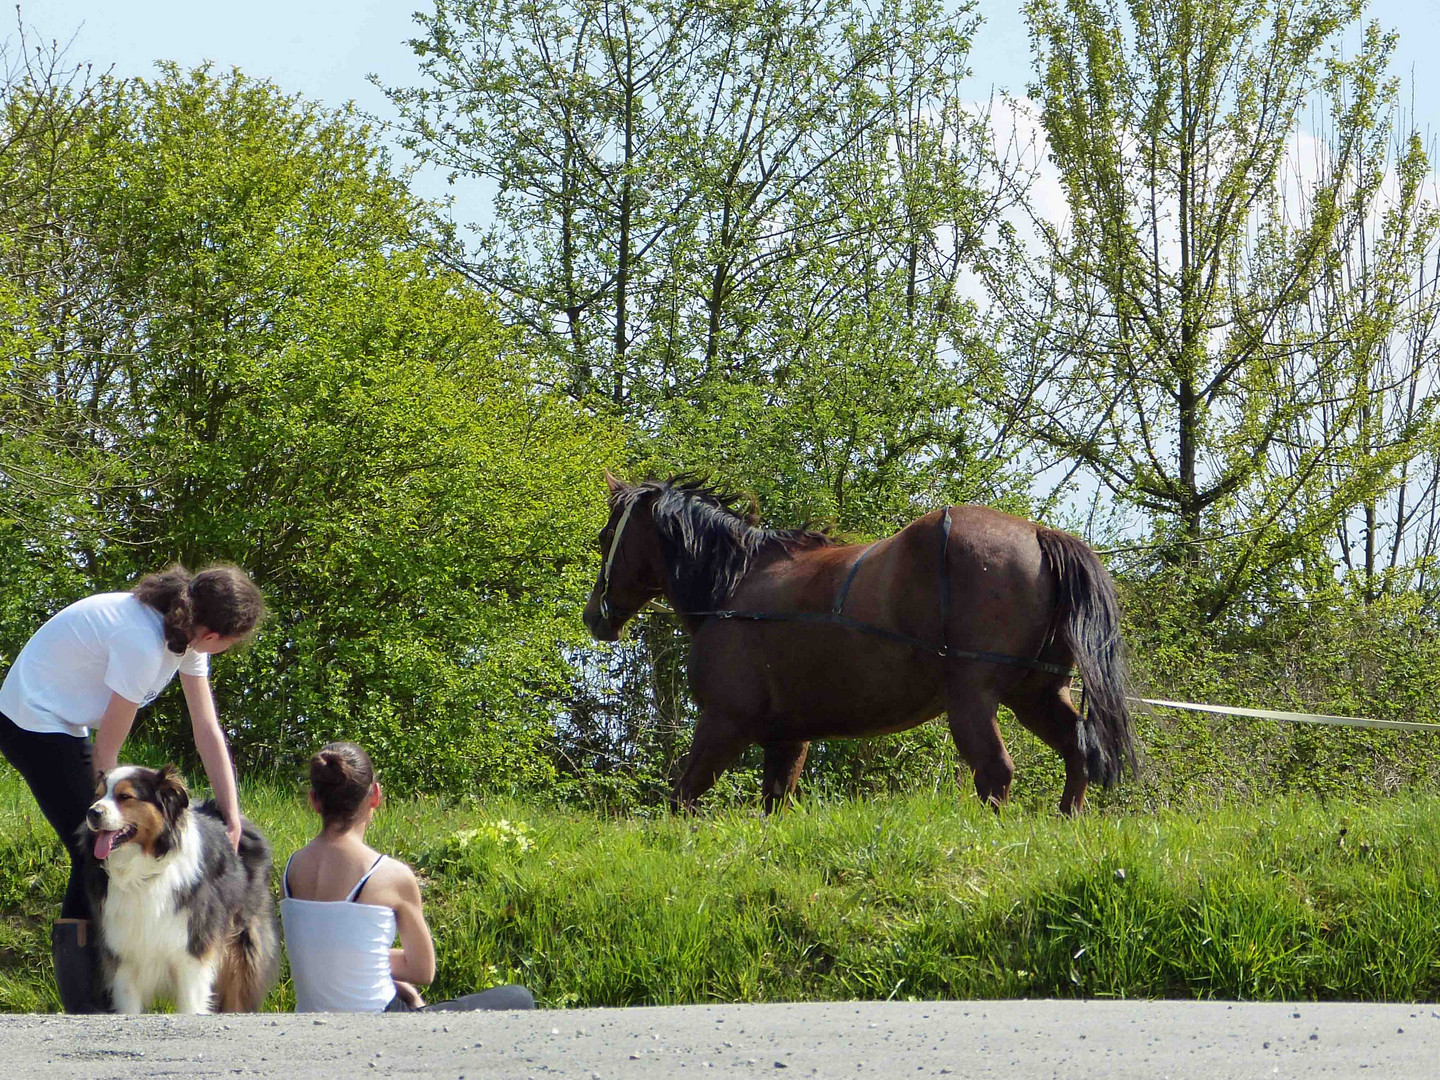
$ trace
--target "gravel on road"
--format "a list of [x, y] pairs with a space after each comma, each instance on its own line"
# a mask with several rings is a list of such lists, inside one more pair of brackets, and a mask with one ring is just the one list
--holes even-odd
[[953, 1077], [957, 1080], [1103, 1078], [1110, 1080], [1219, 1080], [1284, 1077], [1440, 1078], [1440, 1005], [1270, 1004], [1029, 1000], [1025, 1001], [739, 1005], [458, 1014], [358, 1015], [97, 1016], [15, 1015], [0, 1017], [0, 1079], [148, 1080], [155, 1077], [308, 1080], [327, 1078], [431, 1077], [470, 1080], [588, 1080], [735, 1077]]

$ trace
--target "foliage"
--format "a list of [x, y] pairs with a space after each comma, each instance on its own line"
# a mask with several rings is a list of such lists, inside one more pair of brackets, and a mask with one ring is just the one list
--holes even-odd
[[13, 656], [12, 643], [58, 602], [84, 587], [86, 553], [106, 535], [107, 502], [96, 494], [124, 484], [127, 471], [106, 427], [95, 421], [104, 399], [74, 374], [85, 343], [56, 341], [48, 327], [65, 313], [92, 303], [102, 285], [76, 273], [76, 236], [61, 208], [78, 186], [94, 158], [88, 139], [98, 108], [95, 86], [83, 65], [69, 63], [55, 47], [35, 46], [22, 30], [18, 40], [0, 42], [0, 359], [4, 376], [0, 386], [0, 571], [7, 585], [0, 598], [0, 656]]
[[[1353, 0], [1034, 0], [1037, 105], [1069, 214], [1048, 219], [993, 148], [994, 126], [965, 79], [975, 10], [926, 0], [680, 0], [439, 0], [420, 17], [418, 86], [391, 89], [411, 147], [426, 163], [494, 183], [494, 215], [470, 238], [419, 202], [353, 110], [328, 111], [243, 75], [162, 65], [152, 80], [94, 79], [53, 51], [0, 47], [0, 654], [10, 658], [45, 616], [91, 590], [122, 587], [171, 559], [238, 561], [260, 580], [275, 615], [248, 650], [216, 660], [216, 686], [242, 771], [290, 774], [322, 739], [353, 735], [372, 749], [392, 790], [491, 791], [639, 812], [659, 802], [688, 743], [687, 641], [670, 620], [647, 617], [614, 649], [585, 643], [576, 615], [593, 574], [605, 465], [634, 476], [693, 467], [754, 496], [770, 525], [824, 524], [855, 540], [882, 536], [942, 502], [981, 501], [1059, 523], [1041, 476], [1052, 462], [1132, 530], [1110, 561], [1124, 587], [1138, 689], [1151, 695], [1433, 720], [1440, 430], [1435, 421], [1436, 217], [1430, 159], [1395, 119], [1388, 36], [1372, 28], [1350, 60], [1330, 48], [1359, 15]], [[1112, 802], [1157, 807], [1293, 792], [1434, 787], [1436, 758], [1422, 736], [1281, 729], [1159, 713], [1139, 718], [1150, 769]], [[807, 797], [946, 788], [957, 765], [942, 727], [929, 725], [889, 739], [815, 746], [803, 784]], [[133, 754], [191, 760], [177, 691], [146, 712]], [[1050, 804], [1059, 762], [1026, 735], [1006, 730], [1020, 766], [1016, 798]], [[753, 753], [711, 799], [743, 804], [754, 792]], [[1293, 150], [1311, 106], [1322, 111], [1313, 167]]]
[[494, 293], [502, 319], [564, 370], [569, 393], [624, 418], [636, 434], [628, 461], [638, 472], [698, 467], [756, 492], [777, 518], [833, 522], [845, 529], [879, 532], [929, 509], [937, 499], [1004, 494], [1009, 448], [973, 406], [973, 385], [995, 377], [993, 358], [974, 333], [974, 317], [957, 284], [996, 206], [980, 183], [984, 126], [967, 110], [961, 85], [973, 18], [967, 5], [952, 13], [931, 2], [813, 0], [801, 5], [688, 0], [680, 4], [437, 0], [415, 42], [422, 85], [388, 91], [409, 129], [406, 145], [428, 163], [495, 182], [494, 217], [468, 253], [457, 246], [450, 257]]
[[[593, 461], [615, 443], [604, 427], [538, 385], [537, 365], [499, 329], [485, 296], [429, 259], [425, 212], [390, 170], [372, 134], [348, 112], [328, 113], [259, 81], [163, 66], [156, 80], [102, 81], [76, 124], [83, 152], [48, 196], [63, 228], [65, 277], [40, 275], [39, 288], [92, 290], [92, 302], [40, 308], [19, 326], [10, 387], [70, 439], [46, 442], [52, 482], [84, 469], [91, 444], [119, 465], [90, 475], [76, 493], [89, 515], [59, 514], [45, 491], [10, 490], [27, 511], [4, 545], [7, 565], [39, 550], [80, 571], [63, 578], [65, 590], [31, 591], [29, 619], [9, 623], [5, 646], [12, 654], [45, 611], [89, 590], [119, 587], [167, 561], [233, 560], [252, 572], [275, 614], [248, 654], [216, 661], [218, 698], [243, 771], [301, 760], [324, 738], [360, 735], [394, 781], [461, 791], [480, 781], [521, 787], [546, 781], [550, 699], [564, 683], [559, 647], [579, 629], [567, 599], [578, 594], [589, 557], [579, 540], [602, 497], [593, 484]], [[191, 754], [175, 691], [148, 718], [145, 737], [181, 759]], [[53, 387], [68, 386], [90, 406], [79, 416]]]
[[[1266, 622], [1221, 634], [1193, 626], [1184, 597], [1167, 598], [1139, 590], [1130, 595], [1133, 629], [1130, 642], [1136, 678], [1150, 697], [1426, 723], [1436, 722], [1433, 673], [1440, 662], [1440, 635], [1435, 613], [1412, 594], [1386, 601], [1369, 601], [1362, 593], [1291, 608]], [[1434, 791], [1440, 782], [1440, 748], [1433, 733], [1281, 724], [1160, 712], [1141, 720], [1148, 762], [1143, 800], [1171, 806], [1273, 797], [1276, 793], [1312, 793], [1339, 798], [1366, 792]]]
[[[1425, 342], [1438, 312], [1424, 288], [1438, 220], [1423, 183], [1431, 170], [1417, 134], [1394, 134], [1397, 89], [1384, 72], [1395, 40], [1371, 25], [1356, 56], [1340, 58], [1340, 35], [1360, 17], [1359, 0], [1070, 0], [1035, 0], [1027, 8], [1035, 45], [1034, 101], [1069, 211], [1063, 221], [1034, 217], [1038, 260], [1016, 252], [993, 265], [990, 277], [1017, 360], [1016, 380], [1036, 395], [1028, 430], [1092, 473], [1118, 504], [1139, 510], [1172, 562], [1188, 567], [1196, 617], [1214, 620], [1232, 606], [1286, 597], [1333, 566], [1333, 537], [1363, 508], [1371, 510], [1369, 574], [1374, 575], [1375, 504], [1434, 440], [1433, 344]], [[1329, 137], [1307, 152], [1307, 108], [1328, 117]], [[1413, 348], [1405, 357], [1389, 354], [1408, 334]]]

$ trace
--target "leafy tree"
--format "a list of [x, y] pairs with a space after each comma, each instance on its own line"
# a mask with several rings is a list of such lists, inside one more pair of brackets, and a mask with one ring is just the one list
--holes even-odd
[[[1417, 134], [1377, 161], [1393, 194], [1386, 205], [1357, 223], [1355, 242], [1328, 263], [1325, 285], [1315, 302], [1312, 318], [1328, 342], [1346, 354], [1344, 363], [1335, 365], [1343, 380], [1329, 388], [1330, 412], [1349, 416], [1348, 445], [1363, 455], [1380, 454], [1398, 462], [1384, 488], [1365, 490], [1358, 508], [1337, 523], [1336, 547], [1362, 601], [1415, 592], [1434, 603], [1433, 573], [1440, 542], [1436, 512], [1439, 433], [1434, 423], [1440, 343], [1434, 334], [1440, 322], [1439, 210], [1422, 193], [1435, 179]], [[1329, 483], [1340, 489], [1349, 480], [1343, 470], [1331, 465]], [[1346, 409], [1358, 400], [1359, 410]]]
[[875, 530], [946, 497], [993, 496], [1005, 489], [1006, 446], [971, 408], [971, 383], [996, 376], [957, 281], [998, 207], [983, 187], [985, 127], [967, 108], [962, 89], [972, 16], [925, 0], [888, 0], [872, 9], [853, 0], [811, 0], [801, 5], [694, 0], [672, 5], [592, 0], [438, 0], [414, 46], [421, 62], [422, 86], [390, 90], [421, 160], [495, 184], [494, 214], [469, 253], [453, 249], [454, 263], [495, 294], [502, 318], [557, 360], [568, 393], [626, 419], [640, 433], [631, 458], [640, 469], [704, 468], [765, 495], [770, 513], [834, 520], [849, 529]]
[[87, 569], [86, 555], [108, 530], [103, 507], [107, 491], [124, 487], [127, 462], [115, 452], [112, 434], [99, 419], [105, 404], [86, 378], [85, 342], [57, 331], [70, 314], [96, 301], [104, 284], [85, 272], [82, 246], [62, 207], [90, 161], [88, 137], [96, 106], [96, 86], [86, 66], [71, 61], [54, 45], [33, 45], [23, 26], [15, 39], [0, 42], [0, 359], [0, 573], [7, 584], [0, 596], [0, 634], [7, 643], [27, 632], [58, 597], [72, 595]]
[[[1428, 166], [1417, 142], [1402, 142], [1399, 185], [1386, 186], [1386, 152], [1393, 130], [1394, 86], [1384, 78], [1393, 39], [1370, 26], [1354, 59], [1338, 58], [1339, 34], [1360, 15], [1359, 0], [1034, 0], [1027, 8], [1035, 42], [1037, 79], [1031, 90], [1066, 197], [1067, 219], [1033, 222], [1044, 258], [1000, 260], [991, 278], [1018, 352], [1036, 359], [1020, 392], [1034, 396], [1031, 431], [1085, 466], [1117, 499], [1148, 516], [1200, 614], [1213, 620], [1243, 597], [1284, 604], [1296, 585], [1325, 577], [1333, 559], [1326, 547], [1343, 522], [1387, 489], [1431, 429], [1429, 408], [1388, 415], [1382, 432], [1374, 406], [1377, 351], [1405, 328], [1405, 283], [1414, 281], [1435, 227], [1419, 182]], [[1307, 106], [1318, 101], [1330, 111], [1332, 135], [1313, 155], [1294, 153]], [[1347, 254], [1369, 260], [1364, 283], [1339, 271]], [[1377, 218], [1384, 223], [1373, 244], [1361, 228]]]
[[[555, 395], [537, 391], [535, 363], [499, 329], [486, 296], [429, 259], [425, 209], [389, 169], [374, 137], [348, 112], [331, 113], [242, 76], [164, 66], [155, 80], [103, 80], [84, 120], [85, 162], [56, 198], [79, 278], [95, 286], [87, 304], [57, 309], [19, 331], [29, 365], [50, 360], [58, 342], [81, 342], [74, 381], [95, 405], [85, 433], [127, 464], [126, 482], [101, 485], [105, 531], [98, 539], [59, 520], [38, 541], [83, 558], [85, 588], [117, 586], [168, 560], [231, 559], [252, 570], [266, 592], [275, 617], [246, 655], [217, 660], [220, 703], [244, 770], [300, 760], [323, 738], [344, 735], [365, 741], [394, 782], [461, 792], [481, 781], [534, 787], [548, 776], [547, 740], [564, 671], [559, 649], [580, 632], [574, 604], [592, 557], [583, 547], [604, 496], [591, 471], [614, 443], [604, 428]], [[188, 749], [176, 699], [163, 699], [144, 730], [172, 755]]]

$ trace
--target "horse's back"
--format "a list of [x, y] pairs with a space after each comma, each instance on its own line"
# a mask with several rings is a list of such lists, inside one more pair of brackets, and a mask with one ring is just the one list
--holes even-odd
[[[1038, 526], [1028, 520], [983, 506], [961, 505], [949, 507], [950, 527], [945, 536], [943, 508], [918, 518], [892, 537], [869, 578], [862, 567], [853, 590], [855, 618], [876, 618], [939, 646], [942, 636], [949, 647], [1031, 656], [1040, 648], [1054, 609], [1054, 584], [1036, 537]], [[942, 604], [941, 589], [948, 589], [948, 602]], [[946, 627], [941, 627], [942, 609], [948, 615]]]
[[951, 508], [951, 527], [947, 553], [952, 589], [978, 611], [992, 617], [997, 605], [1021, 604], [1048, 618], [1053, 606], [1053, 579], [1049, 573], [1037, 536], [1040, 528], [1035, 522], [984, 506], [964, 505]]
[[[802, 725], [807, 736], [866, 734], [909, 727], [941, 712], [947, 681], [958, 675], [1003, 687], [1032, 674], [1019, 668], [942, 659], [939, 648], [980, 650], [1032, 658], [1044, 648], [1054, 612], [1055, 590], [1031, 521], [980, 506], [953, 506], [946, 536], [942, 510], [933, 511], [873, 544], [817, 547], [788, 552], [757, 568], [730, 600], [732, 609], [782, 615], [805, 612], [809, 620], [724, 620], [708, 622], [697, 634], [692, 659], [692, 685], [700, 701], [724, 699], [739, 710]], [[878, 634], [825, 618], [843, 598], [843, 619], [883, 632]], [[885, 634], [900, 635], [921, 647], [894, 640]], [[941, 588], [949, 588], [948, 602], [942, 602]]]

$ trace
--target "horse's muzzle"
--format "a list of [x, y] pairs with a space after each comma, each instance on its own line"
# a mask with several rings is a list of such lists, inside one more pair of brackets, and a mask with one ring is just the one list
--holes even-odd
[[587, 608], [583, 615], [583, 621], [587, 629], [597, 641], [613, 642], [620, 638], [620, 629], [616, 624], [616, 620], [596, 609]]

